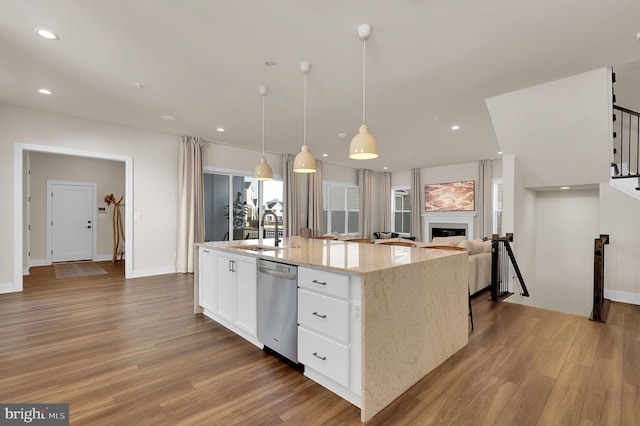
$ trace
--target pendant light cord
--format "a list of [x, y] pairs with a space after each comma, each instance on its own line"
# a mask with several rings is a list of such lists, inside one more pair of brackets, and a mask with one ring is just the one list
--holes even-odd
[[264, 158], [265, 148], [265, 95], [262, 95], [262, 155]]
[[365, 92], [366, 70], [366, 38], [364, 38], [363, 41], [363, 77], [362, 98], [362, 123], [365, 124]]
[[307, 127], [307, 72], [305, 72], [304, 75], [304, 102], [303, 123], [303, 145], [306, 145]]

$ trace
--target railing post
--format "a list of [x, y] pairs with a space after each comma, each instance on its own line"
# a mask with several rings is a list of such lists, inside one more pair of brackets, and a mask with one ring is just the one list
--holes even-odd
[[601, 234], [600, 237], [595, 239], [594, 244], [594, 280], [593, 309], [589, 319], [595, 321], [606, 322], [608, 314], [609, 304], [609, 300], [604, 299], [604, 246], [609, 243], [609, 234]]
[[499, 250], [499, 234], [492, 234], [492, 245], [491, 278], [491, 299], [494, 303], [498, 301], [499, 262], [498, 258]]

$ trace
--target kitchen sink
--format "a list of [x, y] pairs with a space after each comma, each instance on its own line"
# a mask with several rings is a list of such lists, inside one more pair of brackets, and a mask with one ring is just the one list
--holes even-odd
[[258, 245], [242, 245], [229, 247], [231, 248], [245, 250], [258, 252], [269, 251], [273, 251], [284, 250], [284, 247], [278, 247], [272, 246], [262, 245], [256, 244]]

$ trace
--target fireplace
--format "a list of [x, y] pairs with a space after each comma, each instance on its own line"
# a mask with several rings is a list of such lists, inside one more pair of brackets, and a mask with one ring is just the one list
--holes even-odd
[[430, 234], [432, 239], [438, 237], [462, 236], [466, 236], [466, 228], [453, 228], [447, 227], [445, 228], [441, 227], [437, 227], [431, 224], [431, 230]]
[[426, 213], [422, 215], [423, 219], [423, 241], [427, 242], [431, 242], [434, 236], [449, 236], [464, 235], [471, 241], [474, 237], [474, 226], [475, 212], [468, 213], [466, 212], [452, 212], [444, 213], [441, 212], [437, 213]]

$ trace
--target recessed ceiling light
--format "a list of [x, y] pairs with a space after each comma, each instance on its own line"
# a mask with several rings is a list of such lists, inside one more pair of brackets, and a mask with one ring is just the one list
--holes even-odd
[[568, 186], [563, 186], [559, 188], [562, 190], [567, 190], [571, 188]]
[[348, 135], [347, 134], [346, 132], [341, 132], [337, 134], [339, 137], [344, 138]]
[[53, 93], [48, 89], [44, 88], [40, 88], [39, 90], [38, 88], [38, 92], [45, 95], [50, 95]]
[[265, 66], [273, 68], [277, 67], [278, 63], [276, 61], [270, 60], [268, 60], [264, 62], [264, 64]]
[[37, 28], [35, 31], [41, 36], [44, 38], [51, 40], [58, 40], [59, 38], [56, 34], [48, 30], [40, 28]]
[[141, 83], [137, 82], [135, 83], [134, 84], [137, 89], [144, 89], [144, 85]]
[[498, 155], [502, 155], [504, 153], [502, 151], [498, 151], [497, 153]]
[[176, 121], [176, 118], [174, 116], [168, 115], [165, 115], [161, 116], [161, 119], [165, 121]]
[[226, 130], [225, 129], [220, 127], [216, 129], [218, 132], [222, 133]]
[[460, 128], [460, 126], [458, 125], [454, 125], [450, 128], [453, 130], [459, 130]]
[[388, 170], [388, 168], [389, 167], [385, 166], [384, 165], [383, 170]]
[[324, 153], [321, 155], [324, 157], [328, 157], [328, 154]]

